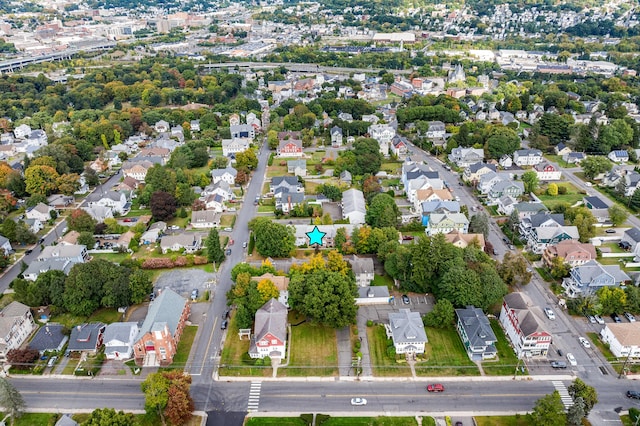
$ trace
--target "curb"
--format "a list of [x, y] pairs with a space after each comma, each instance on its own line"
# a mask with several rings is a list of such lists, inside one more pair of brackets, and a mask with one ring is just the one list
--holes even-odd
[[244, 376], [240, 377], [232, 376], [218, 376], [213, 379], [217, 381], [238, 382], [248, 381], [251, 382], [267, 382], [271, 381], [290, 382], [333, 382], [337, 381], [350, 382], [436, 382], [493, 382], [518, 381], [550, 381], [554, 380], [565, 381], [572, 381], [576, 377], [569, 375], [557, 375], [539, 376], [517, 376], [515, 379], [511, 376], [449, 376], [439, 377], [435, 376], [405, 377], [360, 377], [360, 378], [348, 376], [333, 377], [288, 377], [284, 378], [256, 377]]

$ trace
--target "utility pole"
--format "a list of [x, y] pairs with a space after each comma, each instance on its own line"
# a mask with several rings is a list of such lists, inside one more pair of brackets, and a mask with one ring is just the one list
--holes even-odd
[[[618, 376], [618, 378], [619, 380], [624, 373], [625, 373], [627, 366], [628, 363], [631, 357], [632, 351], [630, 347], [629, 352], [629, 353], [626, 359]], [[637, 425], [637, 422], [636, 423]]]

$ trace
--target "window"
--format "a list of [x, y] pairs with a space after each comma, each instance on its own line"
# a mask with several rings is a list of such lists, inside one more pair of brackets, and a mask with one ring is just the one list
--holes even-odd
[[160, 347], [159, 350], [161, 357], [162, 360], [166, 360], [167, 358], [166, 353], [166, 349], [164, 347]]
[[272, 339], [271, 344], [276, 344], [279, 342], [275, 339]]

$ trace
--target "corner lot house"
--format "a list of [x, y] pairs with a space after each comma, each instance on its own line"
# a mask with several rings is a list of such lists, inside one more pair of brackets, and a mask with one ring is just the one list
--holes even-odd
[[411, 312], [410, 309], [400, 309], [399, 312], [395, 312], [389, 313], [389, 324], [387, 327], [387, 335], [391, 335], [396, 351], [395, 353], [411, 355], [424, 353], [426, 344], [428, 340], [426, 334], [422, 320], [418, 312]]
[[116, 322], [108, 325], [105, 330], [103, 339], [105, 347], [105, 354], [107, 359], [122, 360], [127, 360], [132, 357], [133, 349], [133, 345], [138, 334], [139, 330], [138, 326], [136, 322]]
[[600, 335], [604, 343], [609, 345], [609, 348], [614, 355], [619, 358], [628, 357], [636, 358], [640, 357], [640, 322], [634, 322], [632, 323], [607, 323], [601, 331]]
[[495, 346], [497, 339], [490, 325], [489, 321], [481, 309], [469, 305], [466, 309], [455, 309], [457, 320], [456, 328], [466, 350], [468, 356], [472, 361], [491, 359], [495, 358], [497, 354], [497, 350]]
[[151, 304], [146, 317], [135, 340], [134, 349], [134, 356], [137, 365], [146, 366], [166, 366], [171, 364], [187, 320], [190, 313], [190, 305], [187, 300], [167, 287], [160, 294]]
[[286, 307], [276, 299], [272, 298], [257, 311], [255, 316], [254, 333], [250, 343], [249, 354], [251, 358], [264, 358], [268, 356], [271, 358], [284, 358], [286, 353], [287, 317], [288, 311]]
[[517, 292], [508, 294], [504, 297], [499, 319], [502, 327], [507, 337], [510, 341], [518, 357], [546, 356], [548, 352], [552, 339], [552, 335], [546, 331], [543, 326], [542, 313], [539, 307], [530, 307], [529, 299], [523, 293]]
[[21, 303], [14, 301], [5, 307], [0, 313], [0, 359], [6, 359], [6, 355], [10, 350], [19, 348], [28, 338], [35, 327], [35, 322], [29, 307]]

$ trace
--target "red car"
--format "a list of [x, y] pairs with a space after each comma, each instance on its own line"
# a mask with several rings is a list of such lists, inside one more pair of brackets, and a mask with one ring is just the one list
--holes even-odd
[[427, 391], [430, 392], [444, 392], [444, 386], [441, 384], [431, 384], [427, 386]]

